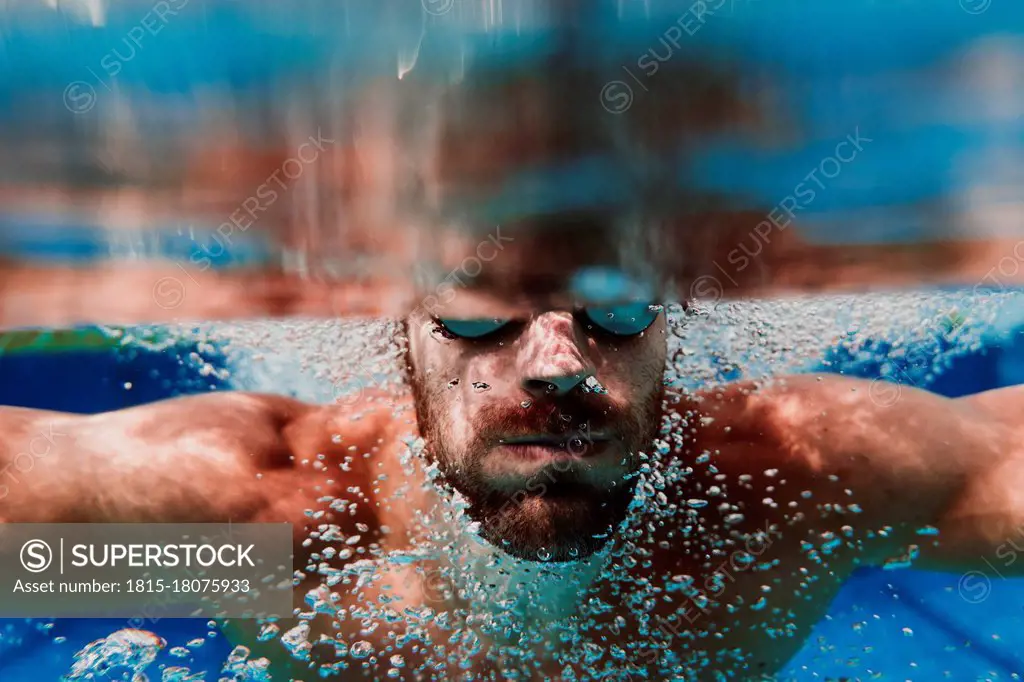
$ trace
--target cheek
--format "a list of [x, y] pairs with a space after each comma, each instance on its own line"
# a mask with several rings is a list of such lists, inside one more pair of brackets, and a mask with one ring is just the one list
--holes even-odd
[[449, 379], [458, 379], [458, 385], [452, 389], [452, 393], [457, 395], [468, 413], [472, 414], [487, 403], [505, 399], [515, 392], [519, 385], [518, 378], [515, 373], [515, 362], [514, 345], [503, 348], [488, 348], [480, 350], [468, 350], [460, 355], [458, 359], [448, 364]]
[[448, 411], [447, 422], [451, 431], [450, 436], [454, 444], [461, 447], [466, 445], [474, 435], [474, 424], [479, 423], [479, 415], [484, 408], [497, 402], [504, 402], [509, 396], [509, 385], [508, 378], [499, 373], [502, 365], [492, 353], [464, 357], [452, 370], [451, 378], [457, 378], [459, 382], [457, 386], [448, 389], [445, 402]]
[[472, 381], [482, 381], [472, 367], [474, 363], [448, 345], [427, 337], [420, 348], [419, 380], [424, 388], [427, 402], [426, 411], [420, 418], [429, 421], [424, 430], [444, 443], [444, 449], [453, 458], [459, 458], [471, 438], [470, 427], [475, 406], [479, 401], [472, 386]]
[[658, 324], [647, 332], [633, 352], [634, 357], [630, 363], [629, 382], [645, 394], [657, 391], [663, 382], [667, 357], [667, 341], [663, 324], [663, 318], [659, 318]]
[[466, 442], [465, 426], [466, 422], [465, 406], [459, 395], [459, 391], [441, 386], [439, 396], [434, 405], [434, 418], [438, 426], [437, 437], [442, 438], [450, 452], [460, 453]]
[[631, 403], [639, 402], [642, 397], [656, 393], [663, 381], [665, 369], [665, 354], [652, 347], [638, 347], [632, 348], [621, 346], [614, 350], [610, 349], [601, 354], [596, 375], [603, 385], [616, 397], [627, 400]]

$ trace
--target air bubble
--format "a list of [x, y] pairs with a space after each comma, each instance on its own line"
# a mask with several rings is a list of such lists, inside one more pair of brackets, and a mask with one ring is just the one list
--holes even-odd
[[370, 656], [374, 652], [374, 648], [370, 642], [364, 640], [360, 640], [352, 644], [349, 651], [349, 655], [353, 658], [358, 659], [364, 659]]

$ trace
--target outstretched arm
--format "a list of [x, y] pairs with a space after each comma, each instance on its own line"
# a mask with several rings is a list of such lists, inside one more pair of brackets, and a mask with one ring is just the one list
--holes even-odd
[[923, 556], [923, 567], [967, 570], [973, 568], [987, 570], [994, 562], [1005, 577], [1024, 574], [1024, 561], [1015, 564], [1016, 552], [1007, 553], [1007, 544], [1013, 541], [1022, 543], [1021, 533], [1024, 529], [1024, 385], [989, 391], [957, 400], [957, 408], [975, 422], [987, 442], [987, 448], [980, 448], [972, 460], [968, 452], [961, 455], [967, 460], [961, 465], [966, 472], [964, 485], [959, 488], [936, 522], [940, 531], [938, 547]]
[[[325, 476], [317, 476], [313, 464], [318, 454], [337, 457], [340, 447], [331, 442], [331, 434], [344, 434], [345, 446], [375, 442], [380, 425], [377, 413], [355, 422], [342, 418], [333, 408], [312, 406], [279, 396], [225, 392], [180, 398], [97, 415], [78, 415], [0, 406], [0, 522], [120, 521], [145, 522], [291, 521], [302, 526], [305, 511], [322, 494]], [[351, 470], [347, 485], [362, 472]]]
[[[349, 498], [353, 489], [371, 490], [369, 465], [363, 455], [377, 447], [388, 434], [395, 410], [395, 400], [371, 395], [346, 409], [308, 405], [278, 396], [226, 392], [169, 400], [120, 411], [86, 416], [0, 406], [0, 522], [291, 522], [294, 530], [295, 569], [307, 578], [294, 589], [295, 605], [301, 605], [308, 589], [321, 583], [322, 577], [309, 569], [311, 554], [321, 548], [308, 542], [310, 525], [335, 524], [347, 535], [361, 534], [365, 539], [355, 550], [380, 538], [357, 528], [376, 527], [375, 508], [369, 504], [349, 505], [347, 513], [336, 513], [329, 504], [332, 495]], [[226, 621], [223, 629], [231, 642], [251, 647], [272, 658], [274, 679], [298, 677], [303, 667], [291, 669], [292, 660], [278, 642], [258, 643], [258, 622], [243, 620]]]
[[[764, 488], [738, 491], [750, 508], [755, 508], [813, 545], [822, 545], [822, 534], [831, 532], [848, 543], [855, 543], [858, 564], [880, 564], [900, 556], [917, 557], [914, 566], [940, 570], [966, 570], [995, 560], [1000, 547], [1024, 525], [1024, 387], [1007, 388], [961, 399], [950, 399], [908, 386], [885, 385], [831, 375], [787, 377], [763, 388], [737, 384], [704, 399], [702, 409], [719, 417], [711, 427], [724, 451], [740, 455], [719, 458], [719, 468], [735, 476], [777, 469], [775, 507], [762, 505]], [[1003, 571], [1006, 576], [1022, 572], [1024, 561]]]

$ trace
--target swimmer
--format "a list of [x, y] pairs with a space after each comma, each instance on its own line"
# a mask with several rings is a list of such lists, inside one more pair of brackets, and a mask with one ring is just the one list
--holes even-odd
[[[667, 314], [653, 300], [581, 305], [552, 294], [509, 299], [507, 289], [460, 290], [451, 305], [419, 306], [401, 322], [407, 387], [374, 391], [331, 405], [311, 405], [282, 396], [225, 392], [185, 397], [86, 417], [10, 407], [0, 409], [1, 456], [10, 458], [38, 433], [54, 432], [53, 449], [0, 500], [3, 522], [292, 522], [295, 531], [296, 613], [309, 610], [305, 595], [335, 593], [337, 618], [318, 615], [308, 638], [343, 644], [330, 654], [319, 645], [297, 662], [278, 640], [259, 643], [250, 623], [234, 623], [229, 635], [299, 677], [310, 664], [328, 671], [346, 647], [372, 645], [375, 655], [351, 664], [378, 678], [387, 670], [448, 680], [442, 664], [486, 680], [505, 676], [592, 679], [606, 671], [711, 680], [719, 673], [755, 679], [778, 672], [795, 653], [847, 577], [857, 568], [911, 560], [916, 568], [971, 571], [1024, 521], [1024, 389], [1015, 386], [954, 400], [902, 385], [896, 399], [879, 404], [865, 381], [832, 375], [800, 375], [679, 392], [665, 386]], [[355, 561], [376, 563], [377, 579], [326, 585], [322, 565], [350, 571]], [[306, 539], [332, 523], [352, 542], [330, 554]], [[425, 607], [446, 614], [411, 637], [410, 615]], [[402, 554], [423, 559], [420, 567], [387, 559]], [[483, 627], [484, 616], [498, 612], [503, 627]]]

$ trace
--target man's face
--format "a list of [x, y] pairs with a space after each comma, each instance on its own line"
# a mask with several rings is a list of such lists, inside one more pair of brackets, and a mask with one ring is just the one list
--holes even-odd
[[445, 480], [469, 500], [469, 516], [480, 522], [483, 536], [518, 557], [541, 560], [568, 560], [588, 556], [605, 544], [625, 515], [632, 496], [640, 449], [646, 450], [657, 433], [660, 418], [666, 345], [664, 313], [645, 304], [627, 309], [508, 307], [492, 303], [464, 306], [457, 319], [442, 311], [416, 311], [407, 319], [412, 383], [420, 429], [426, 440], [428, 456], [437, 463]]

